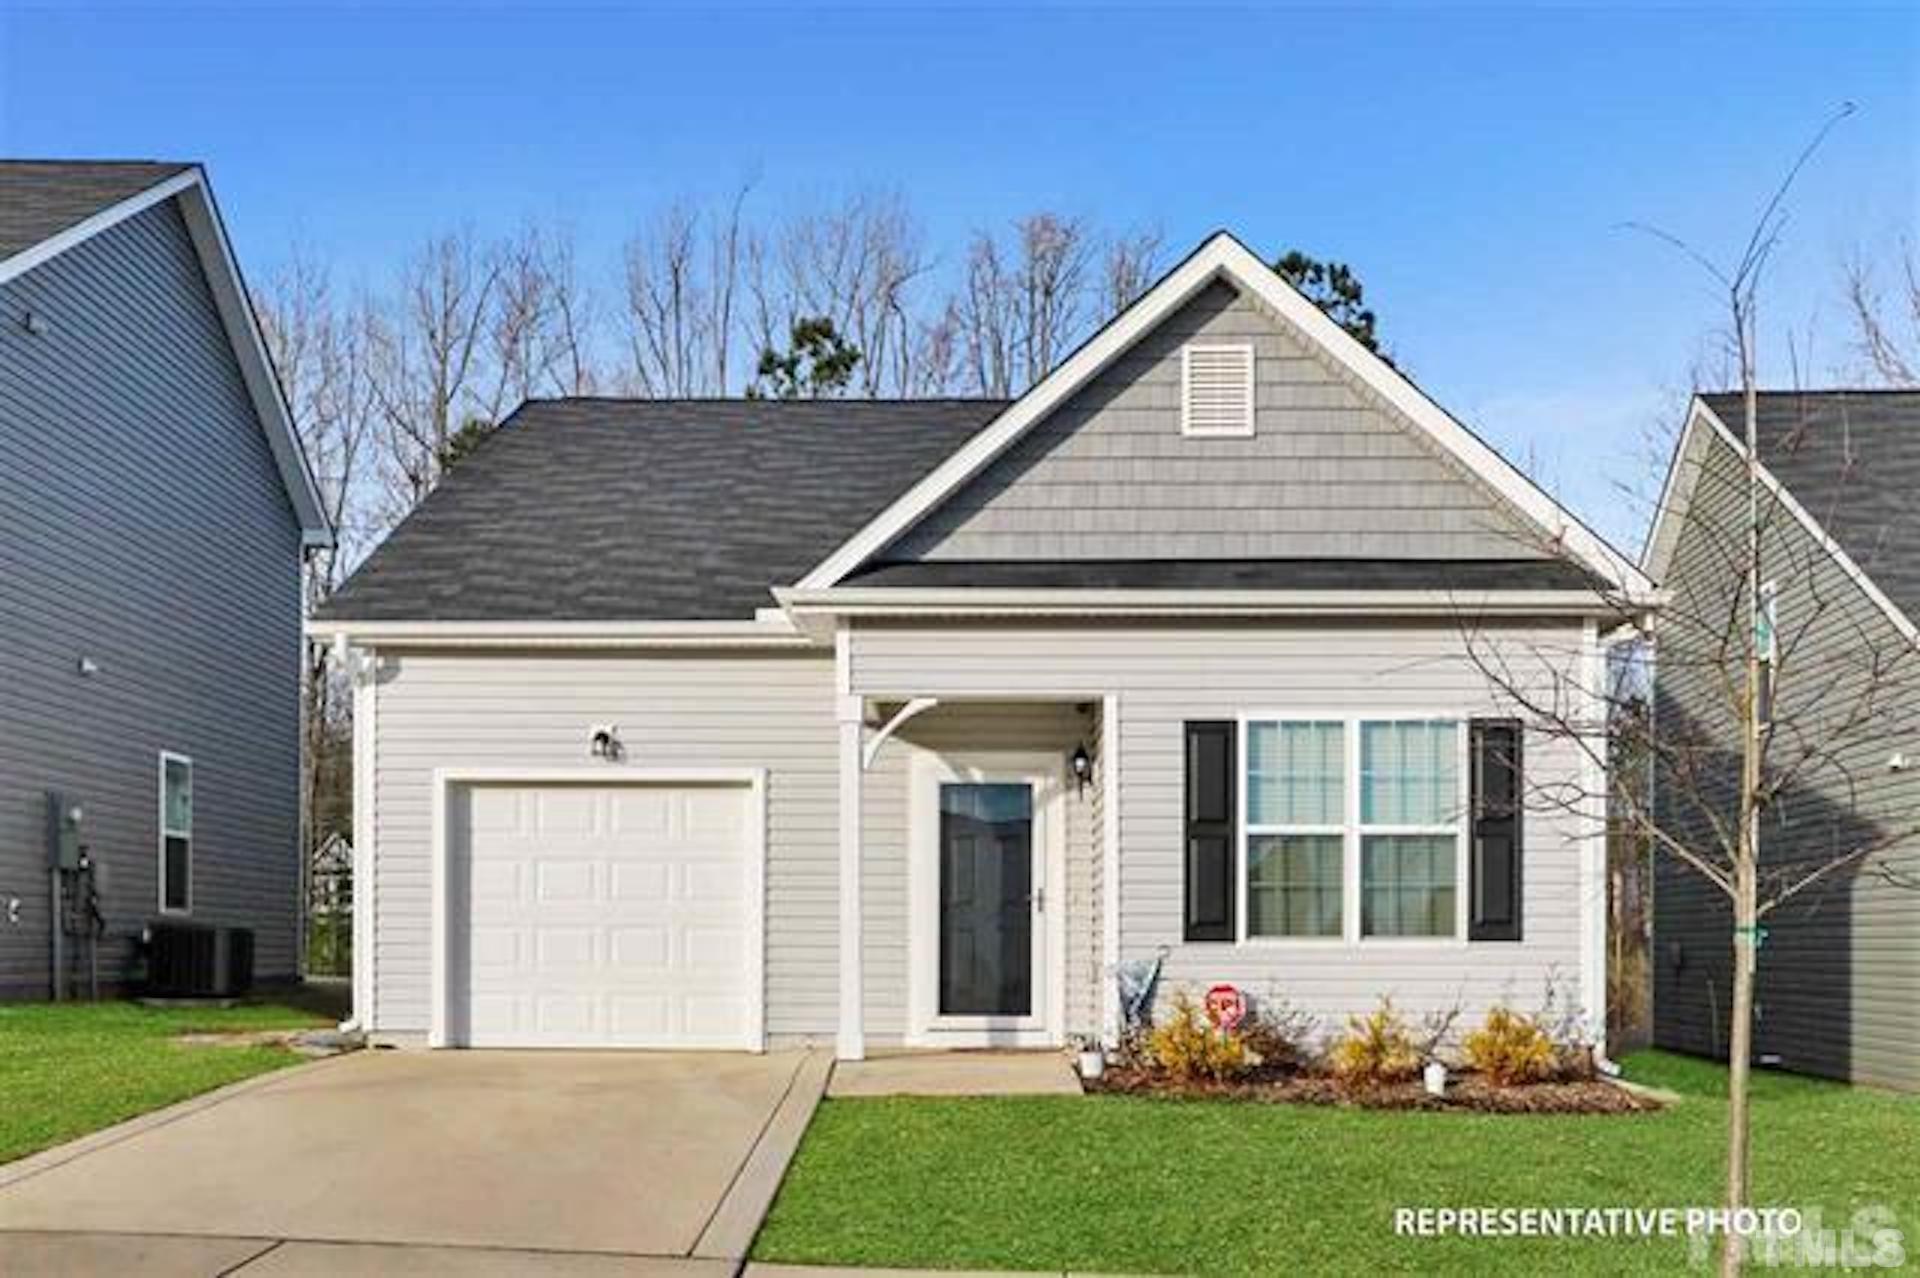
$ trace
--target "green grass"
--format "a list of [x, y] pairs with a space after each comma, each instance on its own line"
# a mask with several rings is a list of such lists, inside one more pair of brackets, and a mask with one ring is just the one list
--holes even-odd
[[[1163, 1273], [1212, 1272], [1670, 1273], [1687, 1265], [1685, 1240], [1428, 1240], [1394, 1235], [1396, 1206], [1713, 1206], [1720, 1196], [1725, 1113], [1723, 1068], [1663, 1053], [1642, 1053], [1628, 1062], [1629, 1077], [1685, 1094], [1682, 1103], [1662, 1113], [1619, 1116], [1489, 1116], [1098, 1097], [831, 1100], [822, 1103], [753, 1251], [762, 1260], [846, 1264]], [[1824, 1209], [1827, 1225], [1844, 1229], [1855, 1207], [1878, 1203], [1898, 1212], [1909, 1258], [1920, 1259], [1920, 1099], [1764, 1072], [1754, 1080], [1755, 1196], [1758, 1203]]]
[[245, 1005], [228, 1009], [160, 1010], [118, 1003], [0, 1005], [0, 1162], [11, 1160], [213, 1088], [299, 1062], [300, 1057], [277, 1046], [183, 1045], [170, 1040], [185, 1033], [298, 1028], [324, 1024], [314, 1013], [276, 1004]]

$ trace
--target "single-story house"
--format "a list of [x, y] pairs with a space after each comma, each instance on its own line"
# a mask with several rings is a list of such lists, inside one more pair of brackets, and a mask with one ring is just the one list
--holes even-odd
[[[1230, 235], [1216, 234], [1016, 401], [539, 401], [527, 403], [399, 528], [308, 628], [350, 660], [355, 686], [356, 1019], [379, 1041], [433, 1044], [743, 1048], [814, 1039], [856, 1059], [872, 1045], [1047, 1045], [1117, 1032], [1116, 964], [1162, 956], [1162, 993], [1226, 982], [1309, 1011], [1333, 1026], [1390, 994], [1404, 1011], [1536, 1004], [1549, 983], [1598, 1019], [1604, 1003], [1604, 848], [1599, 767], [1576, 743], [1534, 734], [1474, 651], [1498, 650], [1518, 677], [1598, 689], [1602, 630], [1650, 589], [1637, 569], [1391, 367], [1363, 348]], [[1589, 796], [1578, 804], [1514, 802], [1557, 785]]]
[[[1851, 1081], [1920, 1091], [1920, 628], [1920, 505], [1920, 391], [1781, 390], [1756, 398], [1762, 598], [1768, 619], [1771, 719], [1764, 776], [1780, 790], [1763, 808], [1759, 832], [1762, 899], [1821, 874], [1766, 918], [1756, 968], [1754, 1055], [1759, 1062]], [[1748, 499], [1744, 402], [1739, 394], [1706, 394], [1691, 402], [1644, 561], [1672, 598], [1659, 627], [1655, 715], [1666, 763], [1653, 769], [1655, 811], [1663, 827], [1704, 849], [1734, 820], [1741, 719], [1727, 692], [1743, 686]], [[1655, 1044], [1724, 1059], [1727, 1051], [1734, 922], [1724, 894], [1675, 858], [1656, 854], [1653, 963]]]

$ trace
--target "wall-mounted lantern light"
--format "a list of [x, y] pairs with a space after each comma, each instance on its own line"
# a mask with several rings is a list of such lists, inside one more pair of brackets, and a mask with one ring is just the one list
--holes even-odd
[[1083, 743], [1076, 746], [1070, 758], [1070, 766], [1079, 791], [1083, 793], [1092, 776], [1092, 760], [1086, 745]]

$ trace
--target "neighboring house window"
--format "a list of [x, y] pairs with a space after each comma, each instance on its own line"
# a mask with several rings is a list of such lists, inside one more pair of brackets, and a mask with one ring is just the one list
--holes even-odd
[[1249, 344], [1221, 345], [1186, 344], [1182, 349], [1181, 433], [1190, 436], [1244, 437], [1254, 435], [1254, 348]]
[[1760, 586], [1754, 623], [1754, 646], [1759, 667], [1757, 689], [1757, 720], [1763, 725], [1772, 723], [1778, 660], [1778, 583], [1769, 579]]
[[186, 912], [191, 909], [192, 830], [192, 761], [184, 756], [163, 751], [160, 756], [160, 837], [159, 858], [160, 910], [167, 913]]
[[1462, 724], [1453, 719], [1355, 719], [1250, 720], [1245, 728], [1245, 938], [1453, 938], [1459, 935], [1463, 857]]

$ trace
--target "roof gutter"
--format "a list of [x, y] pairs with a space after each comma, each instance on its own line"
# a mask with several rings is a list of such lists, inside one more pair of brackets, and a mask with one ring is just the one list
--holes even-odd
[[355, 646], [453, 649], [806, 648], [814, 642], [785, 618], [748, 621], [662, 621], [644, 622], [547, 620], [525, 621], [379, 621], [344, 619], [309, 619], [304, 628], [308, 639], [318, 642], [346, 642]]

